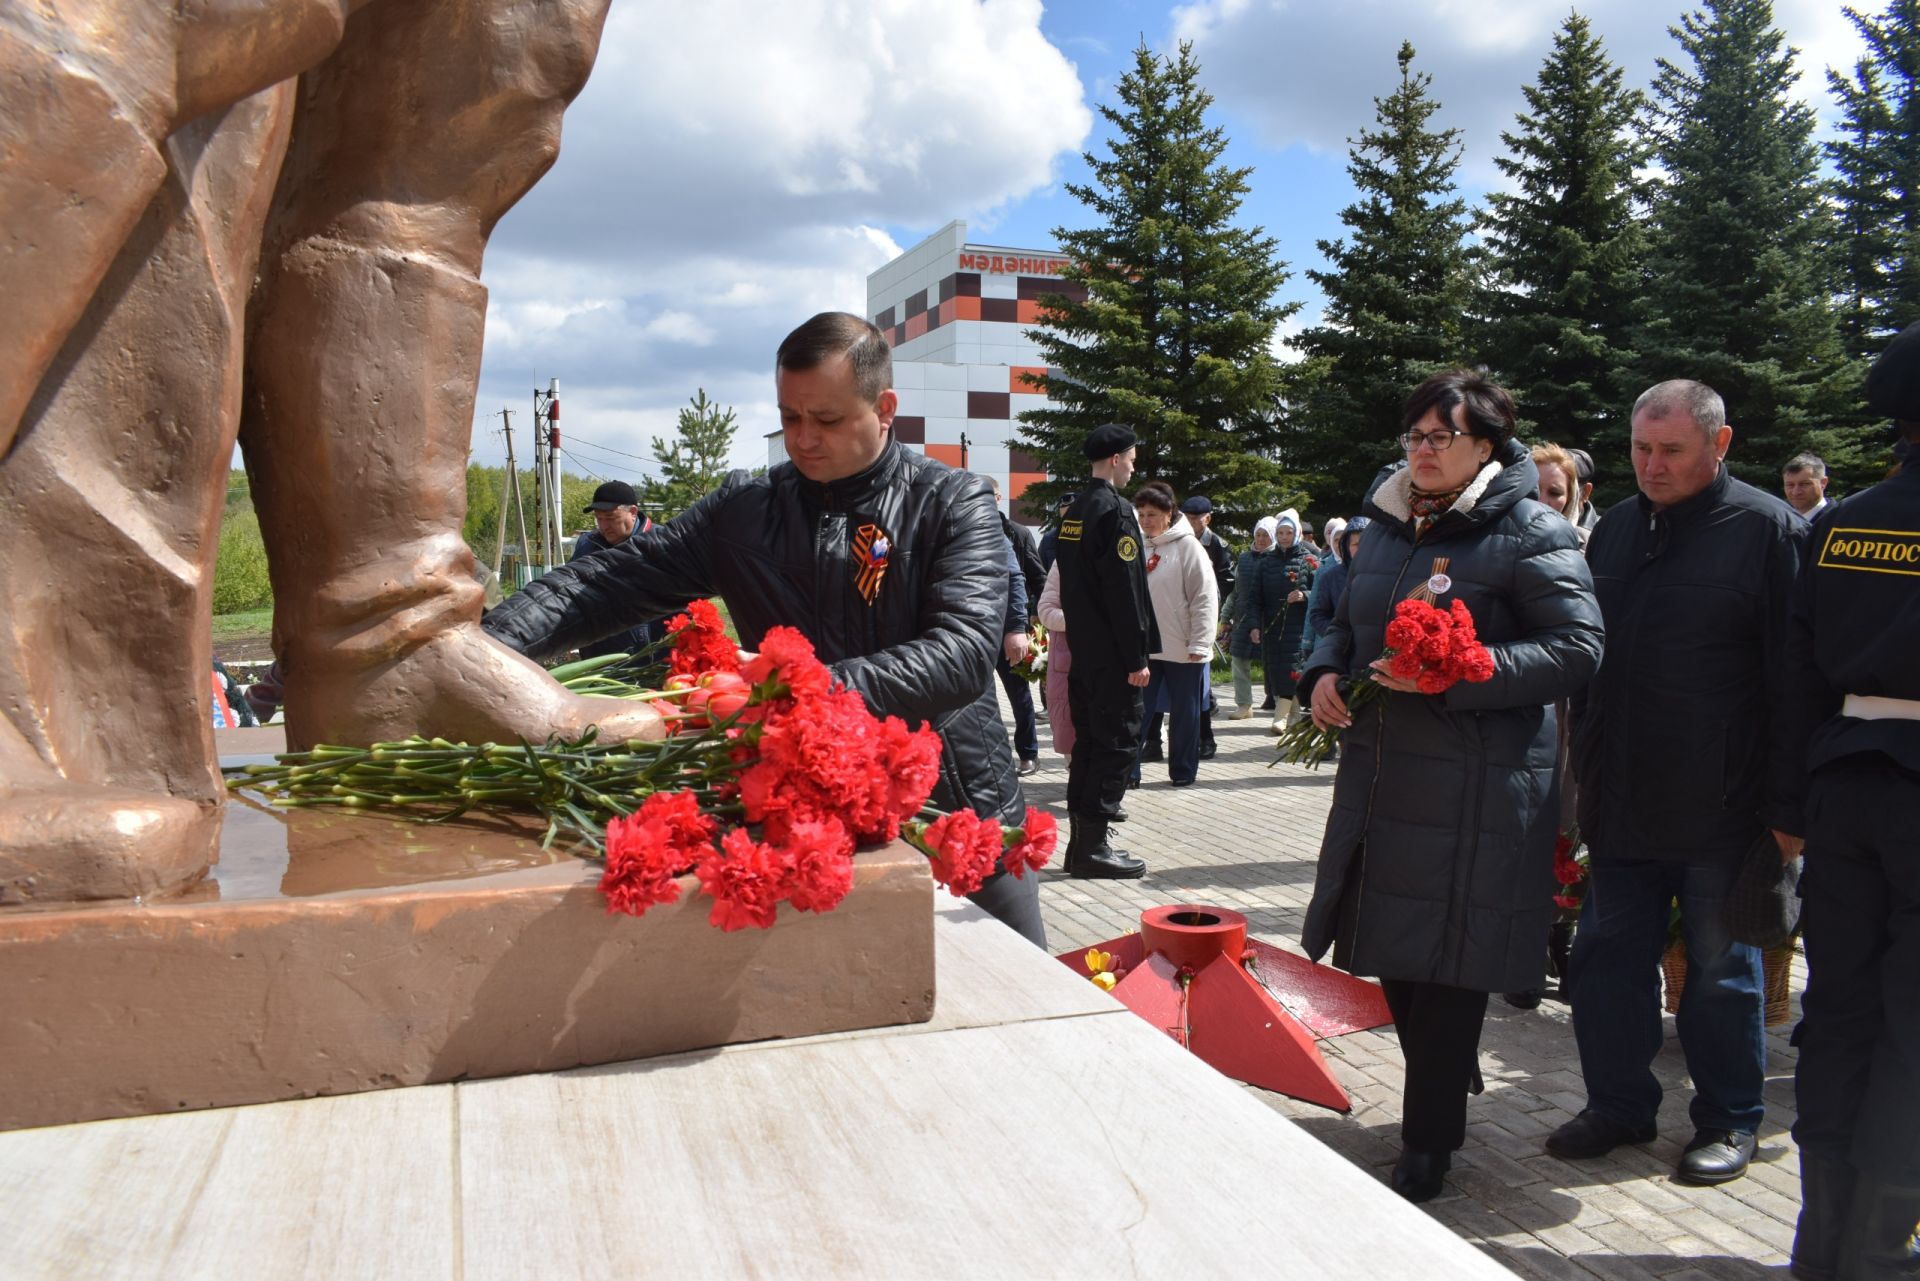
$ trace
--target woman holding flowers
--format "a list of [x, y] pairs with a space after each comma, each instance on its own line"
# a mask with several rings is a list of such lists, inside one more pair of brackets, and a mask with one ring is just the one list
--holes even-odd
[[[1538, 477], [1528, 451], [1513, 439], [1514, 406], [1507, 392], [1476, 373], [1455, 369], [1422, 382], [1404, 406], [1401, 441], [1409, 465], [1380, 482], [1363, 507], [1370, 522], [1330, 628], [1307, 659], [1302, 682], [1316, 726], [1344, 729], [1335, 793], [1302, 939], [1315, 959], [1333, 948], [1335, 965], [1381, 980], [1406, 1059], [1402, 1154], [1391, 1178], [1396, 1191], [1416, 1202], [1436, 1195], [1465, 1132], [1465, 1099], [1477, 1086], [1477, 1048], [1489, 993], [1539, 987], [1554, 885], [1553, 852], [1558, 813], [1554, 703], [1588, 680], [1599, 667], [1603, 625], [1572, 526], [1534, 498]], [[1381, 660], [1390, 620], [1416, 589], [1440, 611], [1466, 612], [1491, 667], [1431, 694]], [[1359, 677], [1389, 691], [1351, 712], [1345, 696]]]

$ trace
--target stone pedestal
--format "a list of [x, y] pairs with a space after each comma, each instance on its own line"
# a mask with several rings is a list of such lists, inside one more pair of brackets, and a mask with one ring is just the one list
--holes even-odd
[[854, 890], [837, 910], [818, 917], [784, 908], [774, 929], [723, 933], [706, 923], [710, 904], [685, 877], [682, 900], [637, 918], [606, 915], [596, 865], [539, 848], [537, 826], [502, 822], [432, 825], [331, 811], [271, 811], [240, 799], [229, 804], [216, 875], [188, 897], [159, 903], [0, 913], [0, 1054], [8, 1085], [0, 1093], [0, 1130], [562, 1069], [742, 1042], [927, 1021], [933, 1008], [932, 885], [922, 855], [901, 843], [858, 855]]

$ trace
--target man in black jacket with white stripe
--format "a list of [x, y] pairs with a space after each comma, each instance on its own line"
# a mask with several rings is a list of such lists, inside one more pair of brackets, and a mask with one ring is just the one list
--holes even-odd
[[[789, 625], [805, 634], [839, 682], [861, 694], [872, 712], [934, 725], [945, 745], [934, 803], [1018, 824], [1026, 807], [991, 683], [1009, 603], [1009, 556], [988, 482], [914, 453], [892, 439], [891, 352], [879, 330], [857, 315], [823, 312], [785, 338], [776, 356], [776, 388], [788, 460], [758, 478], [737, 471], [671, 523], [544, 575], [486, 616], [486, 631], [514, 649], [540, 659], [715, 594], [725, 599], [742, 646], [751, 651], [773, 625]], [[1044, 946], [1037, 880], [996, 873], [973, 900], [1038, 945]]]

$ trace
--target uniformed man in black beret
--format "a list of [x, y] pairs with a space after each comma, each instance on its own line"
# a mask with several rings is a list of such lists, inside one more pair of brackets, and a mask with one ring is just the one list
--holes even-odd
[[1920, 1276], [1920, 1029], [1920, 689], [1920, 323], [1899, 334], [1869, 372], [1868, 405], [1894, 419], [1891, 431], [1904, 464], [1887, 480], [1819, 512], [1796, 603], [1791, 652], [1798, 672], [1794, 696], [1810, 741], [1802, 920], [1809, 971], [1796, 1080], [1803, 1194], [1791, 1264], [1796, 1278]]
[[1091, 464], [1092, 479], [1063, 518], [1057, 541], [1061, 599], [1073, 661], [1069, 676], [1070, 711], [1076, 733], [1067, 793], [1071, 831], [1065, 866], [1070, 877], [1126, 879], [1144, 875], [1144, 862], [1110, 846], [1107, 829], [1119, 811], [1135, 761], [1143, 711], [1142, 692], [1149, 679], [1148, 656], [1161, 645], [1148, 594], [1143, 554], [1143, 537], [1132, 507], [1118, 490], [1133, 477], [1136, 436], [1118, 424], [1106, 424], [1090, 433], [1083, 449]]

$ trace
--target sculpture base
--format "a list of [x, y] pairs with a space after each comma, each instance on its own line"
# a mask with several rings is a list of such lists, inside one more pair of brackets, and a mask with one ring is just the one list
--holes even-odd
[[932, 885], [924, 857], [901, 842], [857, 856], [855, 888], [834, 912], [814, 916], [783, 907], [775, 928], [724, 933], [706, 923], [711, 904], [683, 877], [682, 899], [637, 918], [608, 915], [596, 885], [600, 867], [538, 847], [539, 826], [513, 822], [425, 824], [331, 810], [269, 810], [238, 797], [229, 804], [216, 873], [187, 897], [159, 903], [0, 911], [0, 1061], [7, 1064], [0, 1130], [570, 1068], [742, 1042], [927, 1021], [933, 1008]]

